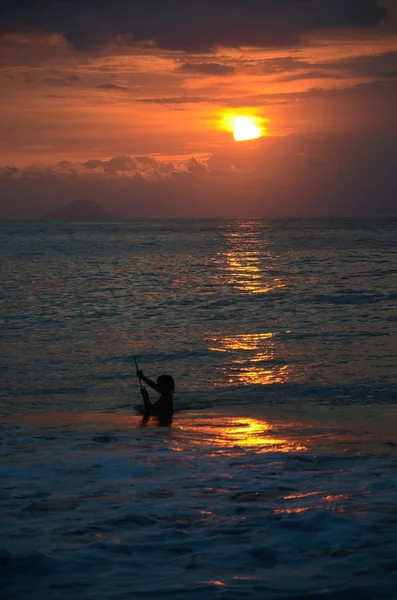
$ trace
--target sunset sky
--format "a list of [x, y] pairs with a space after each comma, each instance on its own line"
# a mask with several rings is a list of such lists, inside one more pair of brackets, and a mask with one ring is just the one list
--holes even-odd
[[[68, 202], [84, 198], [94, 199], [114, 214], [125, 217], [362, 215], [397, 214], [397, 0], [202, 0], [197, 2], [165, 0], [125, 1], [2, 0], [0, 11], [0, 77], [1, 81], [0, 148], [0, 217], [35, 217]], [[233, 126], [237, 117], [247, 117], [261, 136], [251, 141], [234, 141]]]

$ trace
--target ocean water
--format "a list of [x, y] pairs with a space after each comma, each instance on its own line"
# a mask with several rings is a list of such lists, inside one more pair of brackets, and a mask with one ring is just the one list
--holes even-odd
[[[0, 230], [1, 266], [0, 340], [1, 344], [0, 588], [5, 599], [68, 598], [238, 598], [354, 600], [397, 599], [397, 219], [344, 219], [301, 220], [177, 220], [81, 223], [2, 222]], [[148, 377], [170, 372], [176, 380], [175, 415], [173, 427], [142, 426], [134, 406], [140, 403], [139, 387], [134, 374], [134, 355]]]

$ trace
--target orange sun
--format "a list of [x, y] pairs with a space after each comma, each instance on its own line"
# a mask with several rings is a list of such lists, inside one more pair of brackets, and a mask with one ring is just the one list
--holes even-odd
[[251, 117], [244, 116], [240, 116], [234, 118], [232, 122], [233, 134], [235, 141], [242, 141], [260, 138], [262, 133], [261, 129], [256, 123], [256, 119]]
[[238, 142], [249, 140], [254, 140], [270, 134], [266, 126], [269, 119], [256, 114], [251, 109], [246, 109], [237, 112], [233, 111], [226, 111], [219, 114], [216, 127], [222, 130], [227, 131], [232, 133], [235, 141]]

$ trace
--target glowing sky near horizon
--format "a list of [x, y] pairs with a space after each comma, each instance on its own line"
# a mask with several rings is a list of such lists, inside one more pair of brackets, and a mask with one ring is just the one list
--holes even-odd
[[[65, 2], [61, 17], [58, 3], [34, 0], [29, 8], [17, 0], [5, 3], [0, 19], [4, 26], [0, 34], [2, 109], [0, 117], [0, 165], [15, 168], [7, 177], [31, 179], [44, 169], [56, 176], [72, 168], [81, 175], [82, 167], [68, 167], [99, 161], [97, 168], [88, 168], [89, 175], [137, 174], [133, 164], [145, 165], [137, 169], [144, 179], [165, 179], [171, 172], [198, 176], [228, 155], [234, 173], [244, 172], [245, 162], [262, 162], [252, 152], [267, 152], [271, 140], [294, 136], [334, 136], [351, 140], [355, 134], [389, 140], [390, 132], [397, 131], [395, 104], [397, 96], [397, 22], [394, 1], [322, 0], [316, 4], [277, 0], [259, 3], [233, 0], [226, 15], [211, 1], [179, 10], [177, 22], [161, 2], [150, 0], [138, 17], [122, 2], [105, 3], [95, 13], [91, 0], [83, 0], [78, 6]], [[327, 163], [327, 148], [319, 143], [307, 160], [318, 165]], [[131, 157], [128, 170], [112, 168], [119, 162], [107, 163], [121, 157]], [[152, 22], [145, 12], [157, 8], [158, 20]], [[270, 159], [281, 165], [286, 156], [279, 157], [276, 151]], [[248, 151], [250, 159], [235, 154]], [[250, 140], [249, 144], [238, 144], [235, 140]], [[321, 168], [312, 171], [318, 179]]]

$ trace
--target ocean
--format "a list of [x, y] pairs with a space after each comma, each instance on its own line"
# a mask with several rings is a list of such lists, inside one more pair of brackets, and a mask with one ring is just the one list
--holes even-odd
[[[0, 225], [1, 269], [1, 346], [0, 587], [4, 599], [62, 599], [201, 598], [303, 600], [364, 600], [397, 598], [397, 218], [151, 220], [71, 223], [4, 221]], [[171, 373], [176, 381], [174, 424], [169, 429], [152, 422], [144, 427], [134, 406], [141, 404], [133, 357], [149, 378]]]

